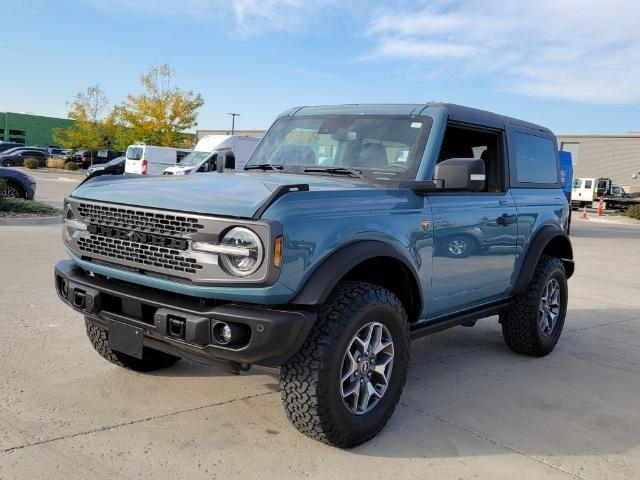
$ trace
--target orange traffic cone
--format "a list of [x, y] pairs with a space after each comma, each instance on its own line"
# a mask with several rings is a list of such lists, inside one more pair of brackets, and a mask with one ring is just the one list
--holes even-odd
[[597, 215], [600, 217], [604, 216], [605, 205], [603, 196], [601, 197], [598, 204], [597, 211]]
[[579, 218], [584, 219], [588, 219], [587, 211], [586, 210], [586, 206], [585, 206], [582, 213], [580, 214]]

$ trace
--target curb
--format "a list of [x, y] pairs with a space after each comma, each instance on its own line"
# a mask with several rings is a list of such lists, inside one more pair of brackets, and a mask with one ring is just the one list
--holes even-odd
[[610, 219], [605, 219], [594, 217], [589, 217], [587, 220], [581, 219], [578, 221], [606, 224], [616, 225], [633, 226], [640, 226], [640, 222], [635, 222], [621, 221]]
[[61, 224], [62, 218], [61, 216], [50, 216], [46, 217], [25, 217], [21, 218], [17, 217], [12, 217], [0, 218], [0, 226], [31, 226], [54, 225]]

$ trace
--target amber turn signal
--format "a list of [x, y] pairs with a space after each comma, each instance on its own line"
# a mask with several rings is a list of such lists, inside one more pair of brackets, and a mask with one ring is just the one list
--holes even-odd
[[283, 238], [284, 237], [280, 236], [275, 239], [274, 248], [274, 258], [273, 263], [275, 267], [279, 268], [281, 267], [282, 257], [282, 246]]

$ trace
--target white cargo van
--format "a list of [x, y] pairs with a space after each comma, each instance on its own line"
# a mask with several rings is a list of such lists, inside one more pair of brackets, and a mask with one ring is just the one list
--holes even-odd
[[168, 147], [162, 147], [139, 144], [129, 146], [126, 153], [125, 170], [125, 174], [154, 175], [161, 175], [167, 167], [174, 165], [188, 155], [192, 151], [187, 149], [180, 149]]
[[261, 139], [257, 137], [218, 135], [208, 135], [201, 139], [190, 154], [182, 159], [179, 164], [165, 169], [164, 175], [185, 175], [196, 172], [222, 171], [224, 169], [234, 169], [239, 170], [243, 169], [256, 146]]

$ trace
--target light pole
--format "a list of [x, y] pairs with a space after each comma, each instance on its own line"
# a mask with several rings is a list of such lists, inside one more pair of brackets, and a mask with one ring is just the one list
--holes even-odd
[[235, 117], [241, 115], [238, 113], [227, 113], [227, 114], [232, 116], [232, 122], [231, 135], [234, 135], [235, 129]]

